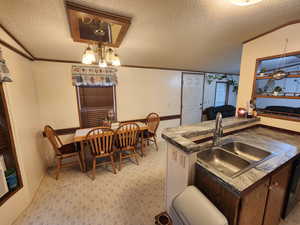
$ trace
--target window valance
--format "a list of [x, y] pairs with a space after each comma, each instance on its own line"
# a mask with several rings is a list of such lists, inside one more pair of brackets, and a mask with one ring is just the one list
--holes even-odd
[[2, 51], [0, 47], [0, 82], [12, 82], [11, 76], [9, 72], [9, 70], [4, 59], [3, 58]]
[[73, 85], [76, 86], [112, 86], [117, 85], [117, 70], [118, 69], [109, 67], [107, 68], [101, 68], [97, 66], [79, 66], [73, 65], [72, 68], [72, 75]]

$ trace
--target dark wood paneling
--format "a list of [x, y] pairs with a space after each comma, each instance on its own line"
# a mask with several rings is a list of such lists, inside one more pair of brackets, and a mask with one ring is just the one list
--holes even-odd
[[[80, 127], [74, 127], [70, 128], [58, 129], [55, 130], [58, 135], [64, 135], [71, 134], [75, 133], [77, 129], [80, 129]], [[164, 116], [160, 117], [160, 120], [163, 121], [169, 120], [180, 119], [180, 115], [171, 115], [167, 116]], [[133, 120], [119, 121], [123, 123], [128, 122], [144, 122], [147, 120], [144, 118], [142, 119], [135, 119]], [[45, 135], [43, 131], [43, 135], [45, 138]]]
[[220, 210], [227, 219], [230, 225], [235, 225], [237, 224], [239, 204], [240, 204], [240, 200], [239, 196], [227, 189], [225, 185], [221, 183], [221, 181], [213, 178], [207, 171], [197, 164], [196, 165], [196, 175], [195, 184], [198, 189]]
[[267, 203], [265, 211], [264, 221], [263, 225], [277, 225], [280, 223], [280, 219], [284, 202], [289, 179], [290, 177], [292, 165], [290, 163], [272, 176], [269, 191]]
[[[162, 116], [160, 117], [160, 121], [170, 120], [179, 119], [181, 118], [181, 115], [179, 114], [175, 115]], [[142, 118], [140, 119], [136, 119], [130, 120], [120, 121], [123, 122], [145, 122], [146, 120], [146, 118]]]
[[262, 183], [242, 198], [239, 216], [239, 220], [238, 224], [241, 225], [261, 225], [263, 221], [264, 217], [264, 211], [267, 199], [270, 180], [271, 179], [265, 179], [263, 183]]
[[245, 44], [256, 39], [265, 35], [273, 32], [284, 27], [295, 24], [300, 23], [300, 20], [295, 20], [290, 22], [289, 22], [281, 25], [270, 30], [258, 35], [243, 42], [243, 44]]

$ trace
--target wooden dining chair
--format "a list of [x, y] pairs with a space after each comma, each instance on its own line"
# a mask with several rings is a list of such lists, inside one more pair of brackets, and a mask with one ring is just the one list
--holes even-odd
[[139, 165], [139, 163], [137, 157], [137, 153], [136, 151], [138, 140], [140, 129], [139, 125], [136, 123], [123, 123], [115, 132], [115, 145], [117, 149], [118, 149], [120, 153], [119, 166], [119, 170], [121, 170], [122, 164], [122, 160], [126, 158], [130, 158], [134, 157], [137, 165]]
[[156, 113], [150, 113], [146, 118], [146, 123], [148, 127], [148, 129], [145, 135], [144, 140], [148, 143], [150, 142], [148, 141], [154, 142], [155, 146], [156, 146], [156, 150], [158, 151], [158, 147], [156, 137], [156, 133], [160, 122], [160, 118], [158, 114]]
[[[96, 166], [105, 164], [110, 163], [112, 167], [114, 174], [116, 174], [116, 171], [114, 161], [114, 145], [113, 147], [114, 141], [114, 137], [115, 135], [113, 130], [109, 128], [105, 127], [98, 127], [88, 132], [85, 139], [88, 144], [90, 148], [91, 154], [93, 158], [92, 177], [93, 181], [95, 179], [96, 167]], [[97, 164], [97, 159], [100, 158], [106, 158], [110, 160]]]
[[[79, 163], [81, 171], [83, 171], [83, 169], [82, 160], [80, 155], [79, 148], [76, 148], [76, 143], [73, 142], [68, 144], [63, 144], [61, 140], [52, 127], [48, 125], [47, 124], [44, 128], [44, 132], [46, 136], [50, 142], [54, 151], [55, 151], [56, 165], [57, 165], [56, 172], [56, 179], [60, 178], [59, 177], [60, 172], [61, 168], [66, 167], [72, 166], [75, 164]], [[76, 157], [78, 161], [78, 162], [75, 161], [67, 163], [63, 163], [63, 160], [67, 158], [73, 158], [71, 157]]]

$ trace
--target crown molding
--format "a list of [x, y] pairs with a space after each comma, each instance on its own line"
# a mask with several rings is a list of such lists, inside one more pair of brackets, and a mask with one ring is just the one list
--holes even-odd
[[[34, 59], [35, 58], [32, 54], [18, 39], [11, 33], [0, 23], [0, 28], [2, 28], [4, 32], [20, 46], [30, 57], [29, 57], [24, 56], [25, 54], [20, 51], [6, 42], [4, 41], [2, 39], [2, 44], [14, 51], [16, 51], [12, 49], [16, 49], [20, 55], [21, 52], [22, 53], [21, 55], [25, 57], [31, 58], [30, 60]], [[5, 44], [3, 44], [3, 42], [5, 42]], [[8, 46], [9, 44], [9, 47]]]
[[258, 35], [243, 42], [242, 44], [245, 44], [259, 38], [275, 31], [285, 27], [291, 25], [295, 24], [300, 23], [300, 20], [294, 20], [289, 22], [276, 27], [270, 30]]

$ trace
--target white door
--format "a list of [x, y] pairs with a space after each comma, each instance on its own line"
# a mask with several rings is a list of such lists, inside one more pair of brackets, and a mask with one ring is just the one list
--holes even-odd
[[187, 74], [183, 73], [182, 102], [182, 125], [187, 125], [201, 122], [202, 115], [203, 99], [203, 97], [204, 75], [198, 74]]

